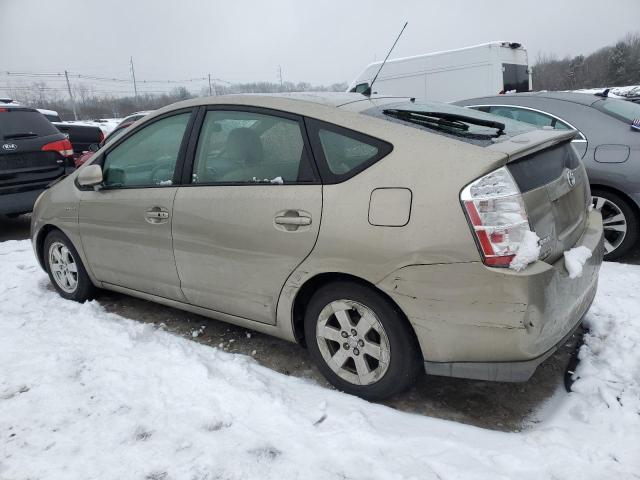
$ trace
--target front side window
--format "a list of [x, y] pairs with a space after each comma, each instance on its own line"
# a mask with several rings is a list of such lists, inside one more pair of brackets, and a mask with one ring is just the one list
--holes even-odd
[[365, 82], [366, 83], [361, 83], [356, 85], [351, 91], [352, 92], [358, 93], [362, 93], [368, 90], [369, 86], [369, 84]]
[[254, 112], [211, 110], [206, 114], [199, 136], [191, 182], [197, 184], [254, 183], [281, 184], [288, 183], [309, 182], [314, 180], [306, 150], [299, 122], [288, 118]]
[[132, 135], [107, 153], [103, 167], [104, 184], [108, 187], [133, 187], [166, 186], [173, 184], [174, 173], [184, 135], [190, 118], [191, 113], [184, 113], [158, 120]]

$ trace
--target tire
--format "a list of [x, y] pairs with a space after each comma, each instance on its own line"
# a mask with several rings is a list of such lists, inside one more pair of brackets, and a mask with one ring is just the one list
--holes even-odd
[[60, 231], [54, 230], [47, 235], [44, 242], [44, 249], [43, 253], [45, 266], [51, 282], [58, 293], [64, 298], [82, 303], [93, 298], [96, 290], [89, 277], [77, 251], [70, 240]]
[[[637, 213], [627, 200], [615, 193], [606, 190], [592, 189], [592, 195], [594, 208], [602, 212], [605, 235], [605, 251], [604, 260], [610, 261], [619, 259], [630, 251], [638, 241], [638, 236], [639, 222]], [[625, 220], [614, 221], [614, 217], [619, 216], [621, 213]], [[619, 230], [626, 227], [624, 232]]]
[[406, 320], [394, 304], [374, 290], [358, 283], [347, 281], [337, 281], [321, 287], [311, 298], [306, 308], [304, 322], [305, 336], [311, 357], [327, 380], [339, 390], [370, 400], [381, 400], [397, 394], [413, 384], [417, 376], [423, 369], [423, 362], [418, 343]]

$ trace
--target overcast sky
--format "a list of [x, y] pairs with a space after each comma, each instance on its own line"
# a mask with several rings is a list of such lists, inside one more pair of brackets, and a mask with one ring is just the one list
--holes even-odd
[[[364, 1], [246, 0], [213, 1], [197, 0], [0, 0], [0, 73], [9, 70], [44, 72], [72, 71], [85, 74], [129, 77], [129, 57], [133, 55], [138, 79], [179, 79], [203, 76], [207, 74], [232, 82], [277, 81], [277, 66], [281, 65], [284, 80], [326, 84], [351, 80], [369, 63], [383, 58], [406, 19], [409, 23], [391, 58], [456, 48], [494, 40], [520, 41], [528, 48], [531, 64], [539, 52], [554, 53], [560, 56], [588, 53], [619, 39], [629, 32], [640, 32], [640, 0], [530, 0], [526, 1], [480, 0], [415, 1], [387, 0]], [[7, 77], [0, 75], [0, 85], [6, 84]]]

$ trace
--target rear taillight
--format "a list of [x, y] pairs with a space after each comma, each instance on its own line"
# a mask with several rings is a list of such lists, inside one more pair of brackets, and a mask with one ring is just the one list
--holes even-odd
[[484, 265], [499, 267], [508, 267], [517, 252], [526, 232], [531, 230], [521, 193], [512, 176], [506, 168], [502, 167], [476, 180], [463, 189], [460, 198], [483, 259]]
[[100, 144], [104, 141], [105, 137], [104, 133], [101, 129], [98, 138], [98, 142], [96, 143]]
[[58, 152], [62, 156], [68, 158], [73, 156], [73, 150], [72, 145], [68, 138], [63, 140], [57, 141], [46, 144], [40, 149], [43, 151], [54, 151]]

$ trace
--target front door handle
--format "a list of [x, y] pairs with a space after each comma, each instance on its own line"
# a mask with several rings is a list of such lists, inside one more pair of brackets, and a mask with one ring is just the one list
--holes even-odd
[[153, 218], [164, 219], [169, 217], [169, 216], [168, 212], [158, 211], [152, 211], [146, 213], [146, 217], [149, 218]]
[[161, 207], [154, 207], [145, 211], [145, 219], [148, 223], [155, 224], [166, 223], [170, 217], [169, 212]]

